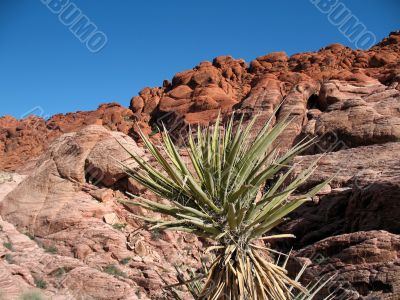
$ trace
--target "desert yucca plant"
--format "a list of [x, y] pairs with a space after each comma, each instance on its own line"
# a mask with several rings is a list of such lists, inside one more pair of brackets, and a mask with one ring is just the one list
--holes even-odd
[[134, 153], [130, 154], [139, 165], [141, 170], [137, 172], [124, 165], [126, 172], [138, 182], [160, 197], [170, 200], [170, 204], [166, 205], [137, 196], [129, 203], [172, 217], [169, 221], [136, 216], [152, 224], [151, 229], [167, 229], [188, 232], [211, 239], [216, 243], [207, 250], [215, 252], [215, 259], [209, 268], [206, 281], [198, 298], [204, 299], [270, 299], [279, 300], [294, 299], [299, 293], [307, 294], [307, 290], [296, 280], [289, 278], [285, 269], [274, 262], [269, 255], [273, 250], [265, 247], [263, 241], [278, 238], [294, 237], [288, 234], [278, 235], [268, 235], [273, 228], [284, 221], [284, 217], [307, 201], [321, 189], [325, 183], [319, 184], [305, 194], [293, 196], [293, 192], [310, 176], [316, 167], [316, 162], [288, 182], [293, 169], [290, 165], [291, 160], [313, 142], [304, 140], [283, 153], [276, 147], [277, 139], [289, 123], [287, 119], [272, 126], [272, 116], [255, 137], [250, 137], [256, 117], [244, 125], [243, 117], [235, 127], [233, 115], [224, 128], [219, 117], [213, 126], [203, 128], [198, 126], [195, 135], [189, 130], [187, 150], [190, 162], [185, 161], [165, 128], [162, 133], [162, 145], [158, 146], [151, 142], [149, 138], [141, 132], [140, 134], [145, 146], [158, 163], [158, 169]]
[[[201, 277], [195, 275], [194, 270], [189, 270], [186, 275], [189, 275], [190, 279], [185, 279], [185, 273], [178, 267], [176, 269], [178, 274], [179, 284], [167, 285], [164, 287], [170, 290], [175, 300], [184, 300], [186, 299], [181, 297], [175, 288], [176, 286], [185, 285], [190, 293], [195, 300], [200, 299], [200, 295], [203, 289], [203, 285], [200, 279]], [[337, 274], [330, 277], [324, 276], [320, 278], [313, 283], [308, 284], [305, 289], [299, 291], [293, 294], [293, 300], [312, 300]], [[299, 271], [296, 276], [295, 280], [298, 281], [305, 271], [307, 267], [306, 263]], [[285, 257], [284, 261], [282, 265], [285, 267], [291, 255], [284, 254], [282, 253]], [[323, 300], [330, 300], [334, 299], [334, 293], [332, 293], [323, 298]], [[204, 273], [208, 273], [207, 267], [203, 265]], [[276, 263], [279, 263], [281, 255], [277, 257]]]

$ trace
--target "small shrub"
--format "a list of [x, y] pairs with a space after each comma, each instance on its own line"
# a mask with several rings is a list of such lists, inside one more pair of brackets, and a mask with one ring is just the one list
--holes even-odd
[[162, 237], [162, 233], [161, 230], [155, 230], [151, 231], [151, 236], [152, 240], [158, 240]]
[[155, 126], [156, 127], [152, 127], [152, 132], [148, 135], [151, 137], [155, 135], [160, 132], [159, 128]]
[[57, 254], [58, 252], [58, 251], [57, 247], [53, 246], [48, 246], [50, 247], [44, 247], [45, 252], [53, 254]]
[[112, 275], [116, 277], [122, 277], [126, 278], [127, 276], [124, 272], [120, 270], [117, 266], [113, 265], [109, 265], [103, 268], [103, 272], [107, 273], [108, 274]]
[[46, 289], [47, 285], [47, 283], [43, 280], [39, 278], [34, 277], [34, 282], [36, 287], [42, 289]]
[[128, 121], [133, 121], [132, 117], [130, 116], [124, 116], [123, 118], [124, 120], [130, 122]]
[[127, 225], [127, 224], [120, 223], [116, 223], [112, 225], [114, 229], [120, 230], [124, 229]]
[[127, 257], [122, 259], [121, 258], [120, 263], [124, 265], [128, 264], [131, 259], [130, 257]]
[[326, 257], [321, 254], [317, 254], [315, 258], [314, 257], [313, 261], [315, 264], [319, 264], [323, 263], [326, 259]]
[[54, 276], [56, 276], [58, 278], [62, 277], [66, 272], [66, 270], [62, 267], [60, 268], [59, 268], [54, 272]]
[[4, 241], [3, 246], [11, 251], [13, 250], [13, 246], [11, 242], [5, 242]]
[[44, 300], [43, 296], [39, 293], [34, 291], [32, 292], [27, 292], [22, 295], [19, 299], [20, 300]]
[[135, 291], [136, 296], [140, 299], [142, 298], [142, 294], [140, 290], [139, 289]]
[[30, 238], [32, 240], [36, 239], [34, 238], [36, 237], [32, 234], [28, 232], [23, 233]]
[[4, 257], [6, 261], [10, 264], [13, 264], [15, 262], [11, 254], [6, 254]]

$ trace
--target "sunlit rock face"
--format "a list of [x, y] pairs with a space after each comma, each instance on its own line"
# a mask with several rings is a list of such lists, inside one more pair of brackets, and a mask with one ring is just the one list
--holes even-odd
[[[9, 116], [0, 117], [0, 257], [0, 287], [14, 299], [44, 283], [43, 296], [65, 299], [78, 298], [72, 291], [78, 291], [83, 299], [172, 299], [162, 287], [177, 282], [176, 266], [197, 269], [208, 257], [202, 253], [208, 242], [187, 234], [168, 232], [150, 233], [131, 213], [153, 216], [145, 210], [126, 206], [119, 201], [126, 199], [126, 191], [161, 202], [166, 201], [151, 194], [142, 186], [127, 177], [115, 163], [115, 158], [137, 168], [117, 141], [149, 160], [137, 135], [139, 127], [156, 141], [160, 138], [157, 128], [164, 124], [179, 145], [185, 142], [189, 125], [209, 124], [220, 114], [227, 119], [234, 111], [238, 120], [242, 114], [245, 122], [257, 115], [253, 135], [272, 117], [272, 124], [289, 116], [291, 122], [279, 140], [281, 151], [305, 138], [317, 138], [317, 142], [295, 160], [294, 174], [298, 174], [316, 158], [320, 158], [318, 171], [303, 185], [303, 190], [336, 174], [332, 182], [308, 203], [296, 210], [276, 231], [296, 234], [296, 240], [278, 241], [275, 246], [287, 250], [294, 248], [294, 258], [289, 265], [292, 271], [298, 269], [301, 262], [311, 263], [304, 280], [337, 274], [329, 288], [355, 299], [399, 299], [400, 208], [400, 32], [395, 32], [367, 51], [351, 49], [338, 44], [328, 46], [318, 51], [296, 54], [289, 57], [283, 52], [270, 53], [249, 62], [223, 55], [210, 62], [203, 62], [191, 70], [179, 73], [160, 87], [146, 88], [131, 100], [129, 108], [116, 103], [102, 104], [94, 111], [55, 115], [48, 119], [32, 116], [19, 120]], [[191, 298], [182, 290], [183, 299]]]

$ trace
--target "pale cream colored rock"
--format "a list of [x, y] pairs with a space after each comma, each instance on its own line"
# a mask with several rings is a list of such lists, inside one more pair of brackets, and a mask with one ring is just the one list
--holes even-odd
[[[128, 151], [137, 155], [143, 158], [144, 156], [144, 152], [141, 148], [137, 147], [135, 142], [131, 138], [120, 132], [110, 131], [105, 131], [104, 133], [96, 132], [91, 133], [94, 135], [106, 135], [96, 143], [91, 150], [86, 159], [86, 171], [88, 175], [93, 177], [96, 180], [100, 180], [105, 186], [110, 187], [122, 178], [126, 177], [126, 174], [118, 162], [120, 162], [134, 169], [138, 166], [123, 147], [125, 147]], [[97, 127], [94, 131], [98, 131]], [[119, 143], [120, 143], [124, 146], [122, 147]]]
[[[136, 299], [140, 293], [142, 299], [154, 299], [166, 296], [162, 285], [176, 283], [174, 264], [178, 261], [193, 266], [200, 262], [192, 257], [180, 256], [187, 244], [183, 243], [171, 248], [169, 243], [162, 240], [152, 240], [150, 233], [145, 230], [134, 240], [128, 239], [129, 231], [137, 232], [142, 223], [131, 219], [127, 210], [117, 201], [125, 197], [121, 191], [95, 187], [91, 182], [103, 185], [103, 179], [99, 177], [88, 178], [95, 173], [87, 173], [88, 157], [92, 154], [91, 163], [116, 184], [126, 179], [126, 175], [105, 162], [107, 157], [123, 157], [119, 149], [111, 146], [111, 140], [119, 146], [111, 133], [102, 127], [90, 126], [77, 133], [66, 134], [57, 139], [41, 157], [33, 171], [0, 202], [0, 214], [6, 221], [0, 224], [6, 231], [11, 225], [12, 229], [2, 238], [0, 229], [0, 255], [11, 252], [1, 246], [3, 242], [11, 241], [15, 250], [17, 266], [7, 264], [7, 274], [12, 275], [11, 281], [17, 283], [9, 286], [11, 293], [23, 293], [18, 288], [20, 279], [27, 283], [28, 288], [34, 288], [33, 276], [39, 277], [47, 282], [47, 288], [42, 291], [45, 295], [62, 299], [73, 299], [77, 297], [77, 291], [85, 299]], [[100, 271], [113, 264], [124, 273], [126, 277], [113, 276]], [[127, 230], [117, 230], [111, 226], [118, 223], [127, 224]], [[59, 284], [57, 275], [61, 266], [67, 271], [61, 276], [62, 284]], [[202, 243], [197, 242], [190, 245], [194, 248], [194, 253], [198, 253]], [[36, 243], [20, 232], [26, 232], [45, 248], [41, 249]], [[146, 267], [139, 268], [133, 264], [144, 262]], [[116, 135], [129, 143], [130, 139], [121, 135]], [[43, 249], [53, 249], [54, 255]], [[121, 263], [132, 257], [128, 264]], [[138, 213], [147, 214], [142, 208]], [[105, 145], [101, 154], [101, 145]], [[19, 232], [10, 223], [15, 224]], [[151, 287], [147, 292], [144, 287]], [[132, 147], [137, 147], [133, 142]]]
[[20, 182], [26, 177], [26, 175], [22, 175], [15, 173], [4, 172], [0, 172], [0, 203], [4, 198], [4, 197], [16, 187], [17, 187]]
[[112, 225], [120, 223], [120, 221], [118, 217], [115, 213], [107, 213], [109, 214], [105, 214], [103, 217], [105, 223]]

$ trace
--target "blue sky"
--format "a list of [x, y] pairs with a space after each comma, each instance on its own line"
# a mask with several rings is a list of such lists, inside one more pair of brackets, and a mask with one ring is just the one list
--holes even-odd
[[[36, 107], [35, 113], [46, 117], [56, 113], [96, 109], [100, 103], [115, 101], [127, 106], [131, 97], [137, 94], [144, 86], [161, 86], [163, 79], [171, 79], [175, 73], [191, 68], [201, 61], [210, 60], [219, 55], [230, 55], [250, 61], [256, 57], [275, 51], [285, 51], [290, 55], [298, 52], [315, 51], [329, 44], [337, 42], [356, 48], [339, 30], [328, 21], [327, 15], [323, 14], [308, 0], [277, 1], [259, 0], [204, 0], [200, 1], [184, 0], [130, 0], [109, 1], [101, 0], [70, 0], [109, 38], [106, 46], [97, 53], [90, 52], [58, 18], [57, 14], [52, 13], [40, 0], [0, 0], [0, 115], [9, 114], [19, 118]], [[400, 29], [400, 0], [341, 0], [364, 25], [374, 33], [379, 41], [391, 31]]]

